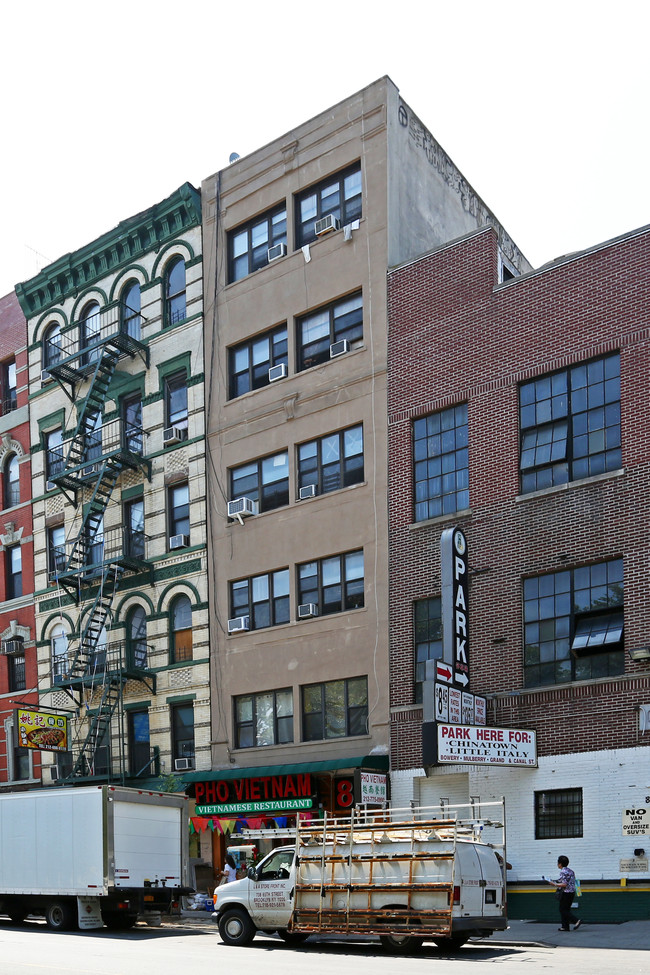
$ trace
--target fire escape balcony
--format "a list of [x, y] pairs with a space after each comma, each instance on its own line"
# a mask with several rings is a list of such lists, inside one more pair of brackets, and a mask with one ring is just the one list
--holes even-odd
[[150, 668], [150, 658], [154, 648], [144, 641], [137, 640], [130, 642], [120, 641], [98, 644], [86, 660], [83, 670], [74, 664], [78, 659], [72, 640], [65, 653], [54, 660], [53, 685], [67, 688], [92, 687], [100, 686], [111, 680], [139, 680], [146, 684], [155, 693], [155, 674]]
[[82, 486], [89, 486], [96, 482], [103, 464], [120, 472], [125, 468], [133, 470], [143, 468], [146, 475], [150, 478], [150, 463], [145, 457], [145, 441], [147, 436], [142, 427], [118, 418], [105, 423], [96, 420], [89, 433], [79, 432], [48, 451], [47, 460], [47, 483], [75, 493]]
[[[92, 537], [81, 535], [66, 544], [65, 556], [61, 557], [61, 546], [56, 554], [56, 581], [66, 589], [78, 588], [78, 582], [91, 585], [100, 581], [107, 568], [116, 567], [123, 571], [142, 572], [151, 570], [151, 564], [147, 557], [149, 536], [126, 525], [122, 525], [96, 532]], [[64, 562], [59, 571], [57, 566]]]

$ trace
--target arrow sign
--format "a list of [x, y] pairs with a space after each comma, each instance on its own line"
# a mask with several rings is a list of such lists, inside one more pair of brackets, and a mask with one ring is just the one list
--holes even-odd
[[435, 677], [436, 681], [447, 683], [452, 683], [454, 675], [451, 665], [442, 660], [436, 660], [436, 673]]
[[454, 674], [454, 683], [460, 684], [464, 687], [468, 686], [469, 680], [466, 674], [456, 671]]

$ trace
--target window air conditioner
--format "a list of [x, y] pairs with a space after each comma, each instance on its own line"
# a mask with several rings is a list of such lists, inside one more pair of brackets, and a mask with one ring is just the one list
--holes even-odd
[[185, 771], [189, 770], [193, 768], [193, 760], [188, 758], [178, 758], [174, 760], [174, 771]]
[[310, 603], [305, 604], [298, 605], [298, 619], [304, 619], [317, 616], [318, 614], [318, 608], [316, 604]]
[[176, 534], [178, 535], [171, 536], [169, 542], [169, 547], [171, 550], [176, 549], [187, 547], [189, 546], [190, 540], [189, 535], [185, 534]]
[[274, 382], [278, 380], [286, 378], [288, 374], [287, 365], [283, 363], [270, 367], [268, 374], [269, 382]]
[[344, 354], [349, 352], [349, 344], [348, 340], [344, 339], [334, 343], [330, 345], [330, 359]]
[[316, 221], [314, 227], [315, 236], [321, 236], [339, 229], [339, 222], [333, 214], [330, 214]]
[[230, 634], [249, 630], [250, 626], [250, 616], [241, 616], [228, 620], [228, 633]]
[[48, 491], [55, 490], [58, 486], [56, 483], [50, 480], [46, 480], [46, 491]]
[[171, 427], [165, 429], [163, 433], [163, 446], [168, 446], [180, 443], [187, 439], [187, 430], [179, 427]]
[[54, 674], [52, 681], [53, 685], [60, 685], [64, 684], [66, 679], [66, 675], [62, 674]]
[[287, 252], [287, 247], [285, 243], [279, 243], [269, 248], [267, 253], [268, 255], [268, 263], [281, 257], [286, 256]]
[[257, 515], [257, 502], [247, 497], [241, 497], [228, 502], [228, 517], [233, 518]]
[[91, 465], [84, 467], [81, 472], [81, 477], [88, 477], [98, 473], [100, 468], [100, 464], [91, 464]]
[[48, 370], [41, 370], [41, 385], [45, 385], [47, 383], [52, 382], [53, 378]]
[[304, 500], [310, 498], [315, 497], [317, 492], [316, 489], [316, 485], [312, 484], [299, 488], [299, 500]]
[[12, 655], [22, 653], [24, 650], [24, 641], [20, 639], [16, 639], [12, 640], [8, 640], [0, 642], [0, 654], [7, 655]]

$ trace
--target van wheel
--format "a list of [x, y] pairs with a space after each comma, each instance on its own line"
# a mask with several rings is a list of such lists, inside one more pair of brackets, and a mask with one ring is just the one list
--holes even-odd
[[255, 933], [255, 929], [247, 913], [239, 909], [232, 909], [226, 911], [220, 916], [218, 924], [219, 933], [223, 942], [228, 945], [237, 946], [244, 946], [250, 944], [254, 937]]
[[305, 933], [299, 933], [289, 932], [285, 929], [280, 929], [277, 933], [284, 942], [290, 945], [294, 945], [302, 943], [310, 936]]
[[449, 937], [435, 938], [434, 941], [437, 947], [447, 952], [454, 952], [459, 950], [469, 939], [469, 935], [455, 935]]
[[75, 925], [75, 912], [70, 904], [64, 901], [56, 901], [48, 904], [45, 914], [46, 923], [49, 929], [55, 931], [64, 931], [71, 930]]
[[410, 935], [381, 935], [380, 940], [384, 948], [392, 953], [410, 954], [422, 947], [423, 939]]

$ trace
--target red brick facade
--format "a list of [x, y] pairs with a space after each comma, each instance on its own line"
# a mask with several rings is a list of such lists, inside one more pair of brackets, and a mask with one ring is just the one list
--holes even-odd
[[[389, 273], [389, 395], [392, 768], [405, 769], [421, 766], [421, 708], [414, 706], [414, 600], [440, 595], [440, 532], [457, 523], [468, 538], [470, 575], [471, 690], [488, 696], [488, 724], [537, 728], [540, 756], [650, 744], [650, 736], [640, 737], [637, 705], [650, 702], [650, 661], [634, 662], [625, 654], [625, 675], [606, 679], [524, 688], [522, 588], [524, 578], [623, 557], [625, 650], [650, 645], [649, 537], [650, 441], [650, 327], [650, 230], [646, 229], [498, 285], [498, 247], [495, 233], [488, 228]], [[519, 483], [519, 384], [614, 351], [620, 353], [622, 469], [529, 494], [521, 494]], [[470, 512], [416, 523], [414, 513], [412, 420], [463, 402], [468, 404]]]

